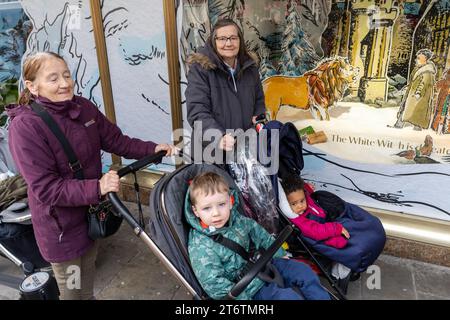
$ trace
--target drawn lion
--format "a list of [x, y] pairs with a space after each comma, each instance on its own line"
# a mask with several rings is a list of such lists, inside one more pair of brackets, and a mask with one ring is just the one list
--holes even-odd
[[357, 74], [357, 70], [351, 66], [347, 59], [343, 57], [336, 57], [322, 60], [315, 69], [297, 77], [279, 76], [273, 76], [268, 78], [263, 81], [263, 85], [266, 107], [270, 113], [271, 119], [275, 119], [279, 110], [282, 105], [286, 105], [299, 109], [310, 110], [314, 118], [330, 120], [328, 109], [333, 106], [344, 97], [345, 93], [349, 86], [349, 83], [356, 81]]

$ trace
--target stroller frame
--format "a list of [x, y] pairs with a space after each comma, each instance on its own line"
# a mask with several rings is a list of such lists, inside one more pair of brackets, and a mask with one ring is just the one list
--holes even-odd
[[[16, 277], [3, 274], [0, 273], [0, 283], [11, 288], [16, 289], [18, 288], [22, 280], [21, 278]], [[14, 263], [16, 266], [21, 267], [23, 264], [23, 262], [4, 246], [0, 243], [0, 256], [2, 256]]]
[[[141, 226], [128, 209], [119, 198], [117, 193], [111, 192], [107, 196], [117, 211], [131, 227], [135, 235], [143, 241], [173, 275], [189, 292], [195, 300], [201, 300], [202, 298], [165, 255], [162, 251], [151, 238], [145, 230], [145, 226]], [[335, 294], [326, 289], [334, 300], [346, 300], [346, 297], [326, 269], [314, 255], [312, 251], [298, 234], [297, 239], [308, 255], [320, 270], [336, 293]], [[119, 178], [131, 173], [135, 175], [136, 172], [150, 164], [159, 162], [165, 154], [165, 150], [153, 155], [147, 156], [124, 167], [118, 171]], [[280, 219], [284, 219], [284, 222], [292, 229], [299, 233], [300, 231], [282, 214], [280, 209], [277, 207], [278, 212]], [[161, 192], [160, 198], [162, 206], [163, 216], [167, 217], [167, 211], [164, 200], [164, 192]], [[182, 250], [183, 259], [190, 265], [189, 259], [187, 253]], [[173, 231], [173, 228], [170, 223], [167, 223], [168, 227]], [[139, 196], [136, 200], [140, 201]], [[180, 249], [184, 246], [178, 246]], [[168, 180], [164, 182], [167, 184]], [[164, 191], [164, 184], [162, 187]]]
[[[44, 263], [43, 258], [39, 255], [41, 261], [35, 260], [34, 262], [31, 257], [26, 258], [22, 260], [3, 244], [0, 242], [0, 255], [13, 263], [22, 270], [26, 279], [5, 274], [0, 274], [0, 283], [6, 286], [19, 291], [21, 300], [36, 299], [40, 300], [42, 299], [46, 300], [50, 299], [52, 300], [57, 299], [56, 281], [54, 279], [52, 269], [49, 263]], [[24, 281], [29, 277], [34, 277], [40, 273], [48, 273], [48, 280], [44, 282], [41, 286], [37, 284], [36, 289], [32, 294], [27, 291], [24, 291]], [[0, 222], [5, 224], [8, 223], [21, 224], [31, 219], [31, 215], [30, 213], [5, 220]], [[38, 265], [33, 264], [38, 262]]]
[[[142, 227], [119, 198], [115, 192], [111, 192], [107, 194], [109, 199], [118, 212], [131, 227], [135, 235], [143, 241], [160, 260], [164, 265], [185, 287], [194, 298], [199, 300], [201, 299], [195, 290], [184, 278], [178, 270], [174, 266], [145, 231], [145, 227]], [[133, 173], [133, 174], [143, 168], [162, 159], [165, 154], [165, 150], [153, 155], [145, 157], [119, 170], [118, 174], [120, 178], [128, 174]]]

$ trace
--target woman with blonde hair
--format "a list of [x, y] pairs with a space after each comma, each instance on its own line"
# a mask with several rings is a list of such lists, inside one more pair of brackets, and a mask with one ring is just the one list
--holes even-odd
[[[39, 52], [27, 58], [24, 63], [22, 76], [26, 87], [19, 99], [19, 104], [6, 106], [11, 120], [9, 128], [9, 146], [20, 173], [27, 183], [29, 203], [36, 240], [42, 256], [51, 263], [61, 294], [61, 299], [93, 299], [94, 275], [98, 244], [88, 237], [88, 229], [86, 216], [89, 205], [96, 205], [109, 192], [119, 192], [119, 178], [116, 171], [110, 171], [102, 176], [101, 150], [134, 159], [165, 150], [168, 157], [176, 151], [173, 146], [166, 144], [156, 144], [150, 141], [146, 142], [123, 135], [121, 130], [104, 116], [93, 103], [83, 97], [74, 95], [74, 82], [65, 60], [60, 56], [51, 52]], [[65, 152], [57, 138], [38, 114], [30, 106], [38, 105], [45, 110], [59, 127], [72, 148], [79, 162], [78, 168], [71, 167]], [[76, 270], [79, 270], [80, 281], [67, 281]], [[76, 174], [81, 169], [85, 179], [80, 180], [76, 178]]]

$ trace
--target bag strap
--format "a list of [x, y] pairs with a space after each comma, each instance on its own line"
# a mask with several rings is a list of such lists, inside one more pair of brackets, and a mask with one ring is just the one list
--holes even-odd
[[251, 254], [244, 249], [241, 245], [234, 241], [230, 239], [223, 236], [223, 235], [219, 233], [214, 235], [209, 235], [209, 236], [212, 240], [233, 251], [241, 256], [244, 260], [249, 261], [251, 257]]
[[56, 137], [60, 143], [69, 161], [69, 166], [74, 175], [75, 179], [83, 180], [84, 176], [81, 164], [77, 158], [70, 144], [62, 131], [55, 121], [51, 116], [43, 107], [43, 106], [33, 101], [31, 105], [32, 110], [40, 117]]
[[[214, 241], [224, 246], [240, 255], [242, 258], [248, 262], [242, 271], [237, 277], [237, 281], [241, 279], [243, 274], [245, 274], [255, 261], [250, 260], [253, 256], [255, 246], [252, 240], [250, 238], [250, 253], [246, 251], [243, 247], [236, 242], [223, 236], [221, 233], [217, 234], [208, 236]], [[266, 266], [258, 273], [258, 278], [266, 282], [271, 283], [276, 283], [279, 287], [283, 288], [285, 287], [284, 280], [281, 274], [271, 262], [268, 262]]]

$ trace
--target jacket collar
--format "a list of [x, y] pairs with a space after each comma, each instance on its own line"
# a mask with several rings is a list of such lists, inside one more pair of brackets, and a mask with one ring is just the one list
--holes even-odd
[[75, 96], [70, 100], [63, 101], [59, 102], [54, 102], [44, 97], [39, 96], [34, 98], [36, 102], [44, 106], [52, 113], [56, 113], [69, 116], [72, 120], [76, 119], [80, 116], [81, 110], [81, 106], [77, 102], [77, 100]]
[[412, 80], [414, 80], [421, 75], [425, 73], [430, 73], [434, 74], [436, 73], [436, 69], [435, 64], [431, 61], [429, 61], [425, 64], [420, 66], [416, 66], [415, 68], [415, 72]]
[[[200, 49], [199, 53], [195, 53], [190, 56], [187, 61], [188, 64], [199, 63], [204, 70], [218, 69], [224, 72], [228, 75], [229, 73], [229, 69], [227, 65], [223, 61], [215, 52], [209, 43], [205, 43], [207, 44], [201, 49]], [[257, 56], [252, 54], [245, 57], [244, 61], [241, 65], [238, 58], [238, 62], [234, 73], [238, 75], [246, 69], [251, 66], [257, 64]]]

